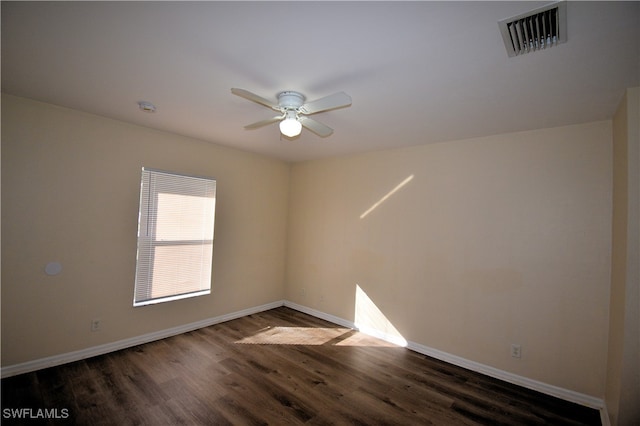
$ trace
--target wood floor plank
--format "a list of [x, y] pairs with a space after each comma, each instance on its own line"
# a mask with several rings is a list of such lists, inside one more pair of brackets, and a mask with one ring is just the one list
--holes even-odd
[[113, 353], [2, 380], [2, 408], [68, 409], [69, 419], [3, 419], [2, 424], [151, 425], [406, 425], [600, 425], [598, 411], [567, 402], [463, 369], [285, 307], [281, 307]]

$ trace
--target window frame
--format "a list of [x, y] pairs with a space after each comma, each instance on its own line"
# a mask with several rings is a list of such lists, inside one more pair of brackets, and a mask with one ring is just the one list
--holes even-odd
[[[172, 172], [144, 167], [141, 172], [137, 238], [136, 267], [133, 306], [137, 307], [211, 294], [215, 219], [215, 212], [217, 180], [213, 178]], [[200, 224], [200, 232], [206, 233], [210, 225], [210, 238], [193, 239], [158, 239], [158, 228], [159, 214], [161, 204], [159, 200], [161, 194], [171, 194], [181, 196], [211, 199], [200, 203], [209, 204], [207, 214], [201, 214], [211, 220]], [[178, 248], [180, 247], [200, 247], [199, 270], [190, 269], [191, 273], [197, 273], [200, 277], [195, 290], [180, 291], [180, 284], [167, 287], [175, 291], [170, 294], [154, 297], [153, 295], [156, 264], [157, 248]], [[183, 267], [177, 263], [168, 265], [179, 269]], [[162, 185], [162, 179], [170, 179], [170, 183]]]

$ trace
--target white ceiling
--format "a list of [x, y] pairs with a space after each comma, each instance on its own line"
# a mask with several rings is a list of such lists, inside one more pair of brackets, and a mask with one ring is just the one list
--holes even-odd
[[[608, 119], [612, 116], [626, 88], [640, 85], [640, 2], [569, 2], [567, 6], [568, 42], [550, 49], [509, 59], [496, 22], [549, 3], [545, 2], [59, 2], [2, 2], [2, 91], [291, 161], [298, 161], [352, 153]], [[331, 136], [323, 139], [306, 130], [295, 141], [281, 138], [276, 124], [250, 131], [242, 126], [273, 116], [273, 111], [231, 94], [231, 87], [243, 88], [272, 100], [281, 90], [297, 90], [312, 100], [343, 90], [354, 98], [352, 106], [312, 116], [336, 130]], [[136, 103], [142, 100], [153, 102], [157, 108], [156, 114], [141, 113]]]

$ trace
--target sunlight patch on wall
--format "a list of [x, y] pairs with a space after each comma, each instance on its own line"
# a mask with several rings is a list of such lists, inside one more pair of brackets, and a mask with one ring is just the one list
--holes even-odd
[[355, 326], [362, 332], [401, 346], [407, 346], [407, 341], [398, 331], [369, 297], [360, 286], [356, 284], [355, 313]]
[[370, 208], [360, 215], [360, 219], [362, 219], [368, 215], [380, 205], [383, 203], [390, 197], [398, 191], [413, 179], [414, 175], [412, 174], [405, 179], [370, 207]]

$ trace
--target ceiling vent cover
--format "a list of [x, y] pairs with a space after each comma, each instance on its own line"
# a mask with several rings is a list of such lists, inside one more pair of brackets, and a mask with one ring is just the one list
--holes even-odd
[[502, 20], [498, 22], [509, 57], [544, 49], [567, 41], [566, 26], [566, 2], [556, 2], [523, 14]]

